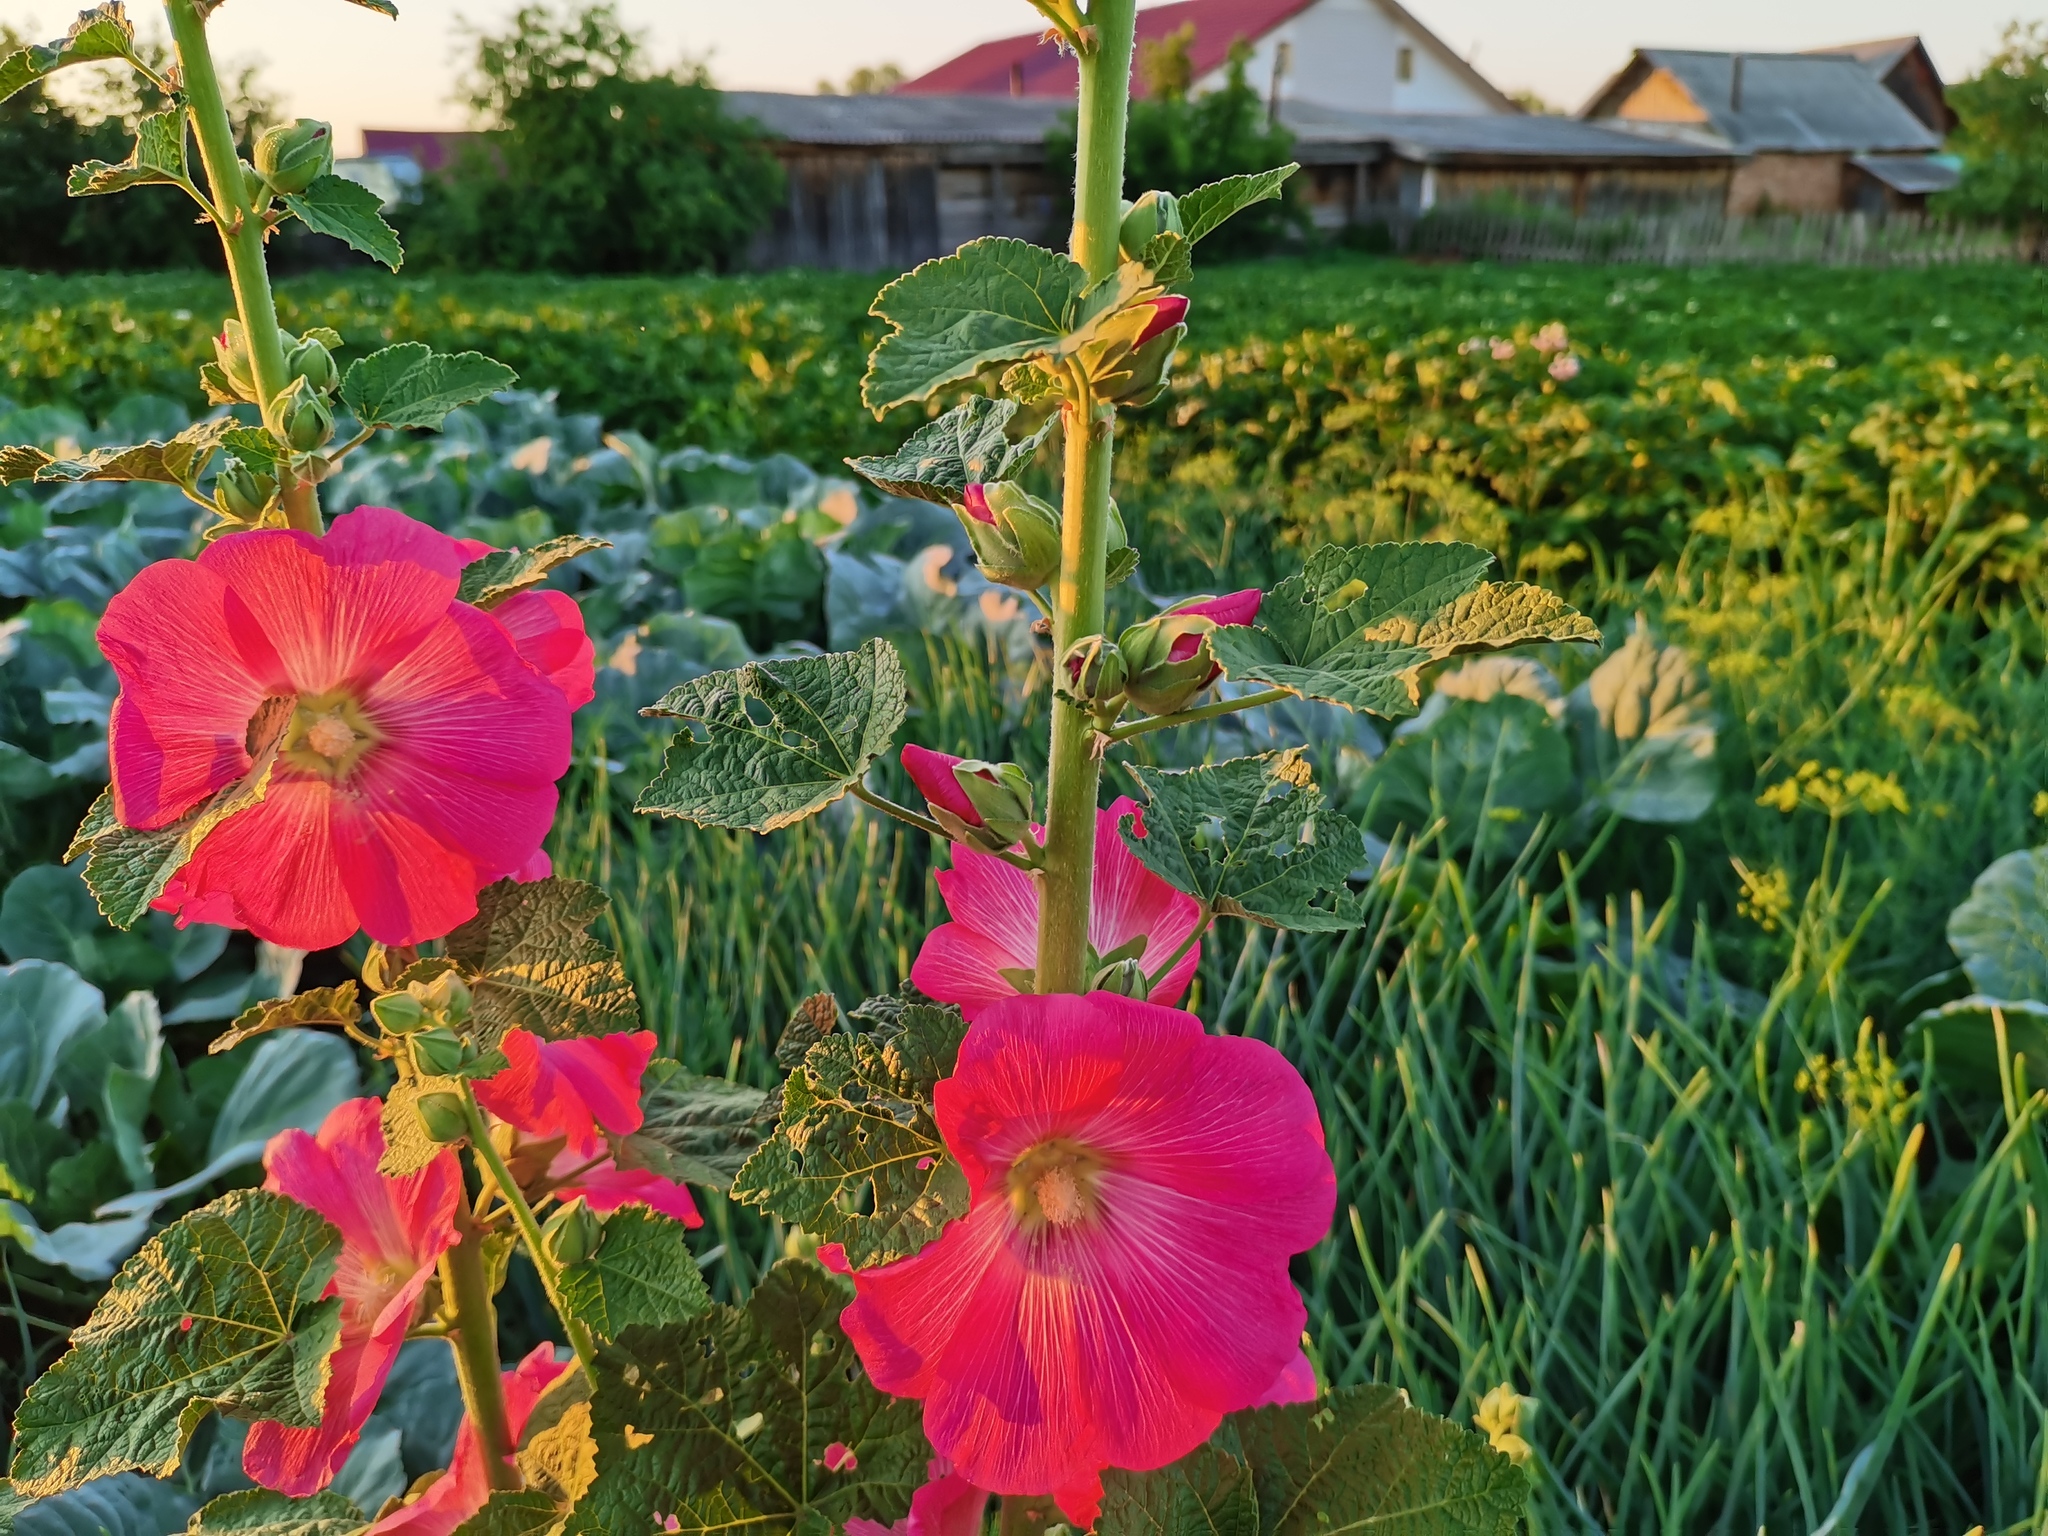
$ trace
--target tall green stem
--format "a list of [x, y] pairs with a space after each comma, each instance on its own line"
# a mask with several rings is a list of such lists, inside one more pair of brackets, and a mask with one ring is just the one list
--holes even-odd
[[[209, 186], [214, 214], [251, 357], [251, 370], [267, 426], [283, 435], [276, 406], [290, 379], [264, 253], [264, 224], [244, 185], [239, 154], [197, 0], [166, 0], [170, 30], [182, 73], [184, 94]], [[298, 481], [287, 472], [281, 478], [283, 506], [290, 526], [318, 534], [322, 530], [316, 487], [309, 481]]]
[[482, 1247], [483, 1233], [463, 1212], [460, 1218], [462, 1230], [458, 1243], [441, 1256], [440, 1271], [444, 1298], [452, 1313], [450, 1333], [465, 1409], [483, 1450], [486, 1473], [492, 1488], [515, 1490], [521, 1486], [521, 1475], [509, 1459], [515, 1450], [504, 1396], [495, 1317]]
[[[1045, 865], [1042, 878], [1036, 979], [1039, 992], [1080, 991], [1087, 985], [1086, 965], [1100, 763], [1088, 714], [1055, 699], [1052, 712]], [[1070, 252], [1094, 280], [1111, 275], [1118, 264], [1125, 137], [1137, 0], [1095, 0], [1088, 13], [1096, 47], [1081, 56], [1074, 221]], [[1061, 573], [1054, 591], [1054, 651], [1062, 656], [1069, 644], [1102, 631], [1115, 409], [1087, 396], [1077, 373], [1065, 411], [1065, 463]]]

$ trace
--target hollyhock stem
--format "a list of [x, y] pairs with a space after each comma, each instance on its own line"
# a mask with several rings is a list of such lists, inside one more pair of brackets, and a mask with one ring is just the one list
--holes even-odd
[[486, 1471], [493, 1489], [517, 1490], [523, 1482], [510, 1458], [515, 1450], [510, 1430], [497, 1343], [496, 1316], [485, 1267], [482, 1229], [465, 1215], [458, 1216], [462, 1237], [440, 1259], [442, 1291], [452, 1312], [450, 1335], [466, 1412], [480, 1439]]
[[[1080, 991], [1087, 985], [1086, 962], [1100, 765], [1090, 714], [1055, 698], [1052, 708], [1046, 844], [1041, 890], [1036, 982], [1039, 992]], [[1080, 56], [1075, 205], [1070, 252], [1095, 281], [1111, 275], [1118, 265], [1126, 124], [1137, 0], [1095, 0], [1088, 13], [1097, 46]], [[1054, 654], [1102, 630], [1115, 408], [1093, 399], [1084, 375], [1074, 367], [1066, 406], [1061, 571], [1054, 589]]]
[[595, 1350], [588, 1328], [568, 1314], [559, 1295], [559, 1270], [548, 1250], [538, 1221], [510, 1171], [490, 1139], [489, 1129], [466, 1080], [460, 1091], [473, 1149], [490, 1173], [500, 1195], [513, 1217], [549, 1300], [560, 1319], [581, 1367], [588, 1376], [594, 1368]]
[[1293, 696], [1288, 689], [1270, 688], [1234, 699], [1220, 700], [1200, 707], [1165, 715], [1147, 717], [1105, 729], [1104, 734], [1114, 741], [1122, 741], [1160, 729], [1212, 719], [1278, 702]]
[[[275, 431], [283, 425], [270, 403], [281, 397], [289, 377], [264, 251], [265, 227], [245, 187], [233, 129], [213, 60], [198, 0], [165, 0], [170, 28], [183, 79], [184, 93], [209, 186], [212, 207], [248, 345], [253, 377], [266, 422]], [[284, 510], [291, 527], [318, 534], [322, 531], [316, 486], [296, 479], [287, 470], [280, 475]]]

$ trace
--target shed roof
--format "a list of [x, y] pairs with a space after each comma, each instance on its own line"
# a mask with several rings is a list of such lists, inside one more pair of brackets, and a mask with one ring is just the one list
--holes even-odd
[[[1722, 53], [1648, 47], [1638, 50], [1628, 65], [1603, 87], [1580, 115], [1647, 134], [1708, 131], [1740, 151], [1875, 152], [1931, 151], [1939, 147], [1939, 138], [1890, 92], [1867, 64], [1849, 54]], [[1706, 118], [1703, 125], [1621, 119], [1617, 114], [1624, 100], [1651, 73], [1662, 70], [1675, 80]]]
[[1850, 163], [1902, 195], [1924, 195], [1950, 190], [1960, 182], [1960, 168], [1951, 158], [1936, 156], [1892, 156], [1858, 155], [1851, 158]]
[[1298, 102], [1282, 104], [1281, 121], [1296, 134], [1298, 148], [1378, 142], [1402, 158], [1426, 164], [1475, 159], [1686, 161], [1725, 162], [1733, 153], [1727, 146], [1632, 134], [1604, 124], [1551, 115], [1435, 114], [1364, 114]]
[[856, 146], [866, 145], [960, 143], [1040, 145], [1048, 131], [1073, 109], [1070, 101], [1049, 97], [994, 97], [979, 95], [873, 95], [845, 96], [739, 91], [723, 93], [726, 111], [733, 116], [753, 119], [769, 132], [796, 143]]

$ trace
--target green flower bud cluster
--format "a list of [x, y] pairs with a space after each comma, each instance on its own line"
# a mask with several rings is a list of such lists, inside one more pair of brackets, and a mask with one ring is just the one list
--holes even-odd
[[953, 774], [981, 821], [974, 826], [939, 805], [930, 807], [933, 815], [955, 839], [992, 853], [999, 853], [1025, 841], [1035, 821], [1034, 788], [1028, 775], [1017, 763], [995, 763], [969, 759], [953, 765]]
[[259, 137], [253, 149], [253, 168], [272, 192], [289, 195], [305, 192], [317, 179], [332, 173], [334, 158], [332, 128], [326, 123], [311, 119], [300, 119], [293, 123], [271, 128]]
[[279, 488], [276, 476], [247, 466], [240, 458], [230, 454], [225, 459], [215, 481], [213, 498], [215, 507], [223, 517], [248, 526], [260, 526], [277, 501]]
[[569, 1201], [551, 1216], [543, 1228], [543, 1242], [549, 1255], [557, 1264], [564, 1265], [579, 1263], [595, 1254], [603, 1240], [603, 1222], [580, 1197]]
[[1174, 714], [1186, 708], [1214, 680], [1218, 670], [1208, 642], [1208, 634], [1218, 626], [1206, 615], [1169, 610], [1126, 628], [1116, 641], [1126, 665], [1126, 697], [1133, 706], [1153, 715]]
[[[448, 970], [426, 982], [410, 982], [404, 990], [390, 992], [373, 999], [370, 1005], [371, 1014], [386, 1036], [410, 1036], [416, 1040], [436, 1031], [451, 1036], [466, 1025], [474, 1005], [471, 991], [459, 974]], [[454, 1068], [434, 1067], [435, 1075], [442, 1075]]]
[[1126, 663], [1118, 645], [1102, 635], [1093, 635], [1074, 642], [1060, 660], [1055, 685], [1060, 697], [1076, 706], [1108, 719], [1113, 719], [1123, 706], [1126, 683]]
[[[969, 538], [980, 572], [992, 582], [1033, 592], [1051, 582], [1059, 573], [1061, 562], [1061, 513], [1051, 504], [1030, 494], [1014, 481], [969, 484], [955, 512]], [[1128, 547], [1128, 537], [1119, 513], [1111, 502], [1108, 553], [1114, 566], [1117, 556]]]

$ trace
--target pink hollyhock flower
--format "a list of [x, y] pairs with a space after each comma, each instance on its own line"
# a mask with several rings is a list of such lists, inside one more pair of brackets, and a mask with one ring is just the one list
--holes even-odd
[[[420, 1495], [369, 1526], [363, 1536], [449, 1536], [482, 1509], [492, 1492], [481, 1442], [471, 1420], [465, 1416], [458, 1430], [449, 1468]], [[502, 1377], [509, 1433], [516, 1446], [541, 1395], [574, 1362], [557, 1362], [553, 1344], [542, 1342]]]
[[907, 744], [901, 749], [900, 759], [906, 772], [928, 803], [951, 813], [970, 826], [982, 826], [982, 818], [953, 771], [963, 759], [931, 750], [915, 744]]
[[550, 1163], [548, 1175], [553, 1184], [552, 1192], [563, 1202], [580, 1196], [597, 1214], [605, 1214], [628, 1204], [642, 1204], [691, 1228], [703, 1226], [703, 1220], [686, 1185], [669, 1180], [647, 1169], [620, 1169], [609, 1155], [592, 1164], [590, 1159], [565, 1149]]
[[1183, 323], [1189, 306], [1189, 300], [1183, 296], [1169, 294], [1150, 301], [1151, 317], [1133, 345], [1139, 347], [1174, 327]]
[[[1039, 887], [1032, 874], [1002, 860], [955, 843], [951, 868], [935, 876], [952, 920], [928, 933], [912, 969], [912, 981], [931, 998], [959, 1004], [968, 1019], [977, 1019], [990, 1004], [1017, 995], [1015, 980], [1004, 972], [1033, 972], [1037, 962]], [[1116, 830], [1119, 816], [1135, 816], [1134, 831], [1143, 836], [1142, 813], [1129, 797], [1119, 797], [1108, 810], [1098, 811], [1089, 941], [1100, 956], [1142, 937], [1147, 941], [1140, 959], [1148, 973], [1165, 963], [1200, 922], [1200, 904], [1153, 875], [1132, 854]], [[1201, 957], [1198, 943], [1177, 961], [1152, 992], [1153, 1001], [1171, 1005], [1184, 995]]]
[[992, 526], [996, 523], [995, 515], [988, 501], [984, 484], [978, 482], [967, 485], [963, 493], [964, 510], [975, 521]]
[[[1207, 616], [1219, 627], [1242, 627], [1255, 622], [1263, 597], [1262, 590], [1254, 588], [1174, 606], [1166, 611], [1170, 614]], [[1201, 647], [1203, 636], [1194, 632], [1176, 636], [1168, 653], [1169, 664], [1190, 660]]]
[[1248, 1407], [1257, 1407], [1312, 1402], [1320, 1395], [1314, 1368], [1305, 1351], [1299, 1349], [1266, 1391]]
[[318, 1428], [292, 1428], [271, 1420], [253, 1424], [244, 1445], [244, 1470], [256, 1482], [294, 1497], [308, 1496], [326, 1486], [340, 1469], [376, 1403], [439, 1258], [456, 1241], [455, 1212], [464, 1190], [460, 1167], [452, 1150], [442, 1152], [423, 1170], [399, 1178], [384, 1177], [376, 1169], [385, 1147], [379, 1099], [360, 1097], [337, 1106], [314, 1136], [292, 1129], [273, 1138], [265, 1151], [266, 1187], [326, 1217], [342, 1234], [342, 1250], [327, 1294], [341, 1296], [341, 1336], [331, 1360], [322, 1422]]
[[473, 1086], [478, 1103], [499, 1119], [534, 1137], [564, 1136], [566, 1150], [587, 1161], [604, 1147], [601, 1131], [625, 1136], [639, 1129], [643, 1118], [640, 1102], [641, 1079], [654, 1050], [655, 1038], [648, 1030], [548, 1042], [520, 1028], [508, 1031], [499, 1044], [510, 1065]]
[[575, 603], [556, 593], [521, 592], [489, 613], [455, 600], [462, 568], [489, 546], [453, 539], [394, 510], [366, 506], [336, 519], [324, 538], [285, 529], [226, 534], [194, 559], [153, 563], [110, 602], [97, 636], [121, 683], [108, 730], [115, 812], [124, 826], [165, 827], [250, 770], [250, 722], [267, 699], [285, 697], [296, 705], [265, 799], [213, 830], [155, 905], [193, 920], [245, 927], [270, 942], [307, 950], [336, 945], [361, 929], [388, 945], [438, 938], [475, 914], [479, 888], [532, 866], [556, 807], [555, 782], [568, 767], [571, 709], [592, 695], [590, 650]]
[[1209, 1034], [1193, 1015], [1109, 994], [1023, 996], [990, 1006], [967, 1032], [954, 1073], [934, 1090], [936, 1123], [970, 1184], [971, 1211], [913, 1257], [852, 1274], [857, 1294], [840, 1321], [878, 1388], [923, 1400], [926, 1437], [970, 1484], [999, 1493], [1052, 1496], [1078, 1525], [1093, 1523], [1103, 1468], [1155, 1469], [1194, 1449], [1227, 1414], [1267, 1398], [1297, 1354], [1306, 1311], [1288, 1276], [1288, 1260], [1324, 1237], [1335, 1205], [1335, 1179], [1312, 1094], [1294, 1069], [1264, 1042]]
[[845, 1522], [845, 1536], [981, 1536], [990, 1495], [951, 1470], [951, 1463], [938, 1457], [928, 1463], [928, 1482], [915, 1491], [908, 1516], [888, 1526], [858, 1516]]

